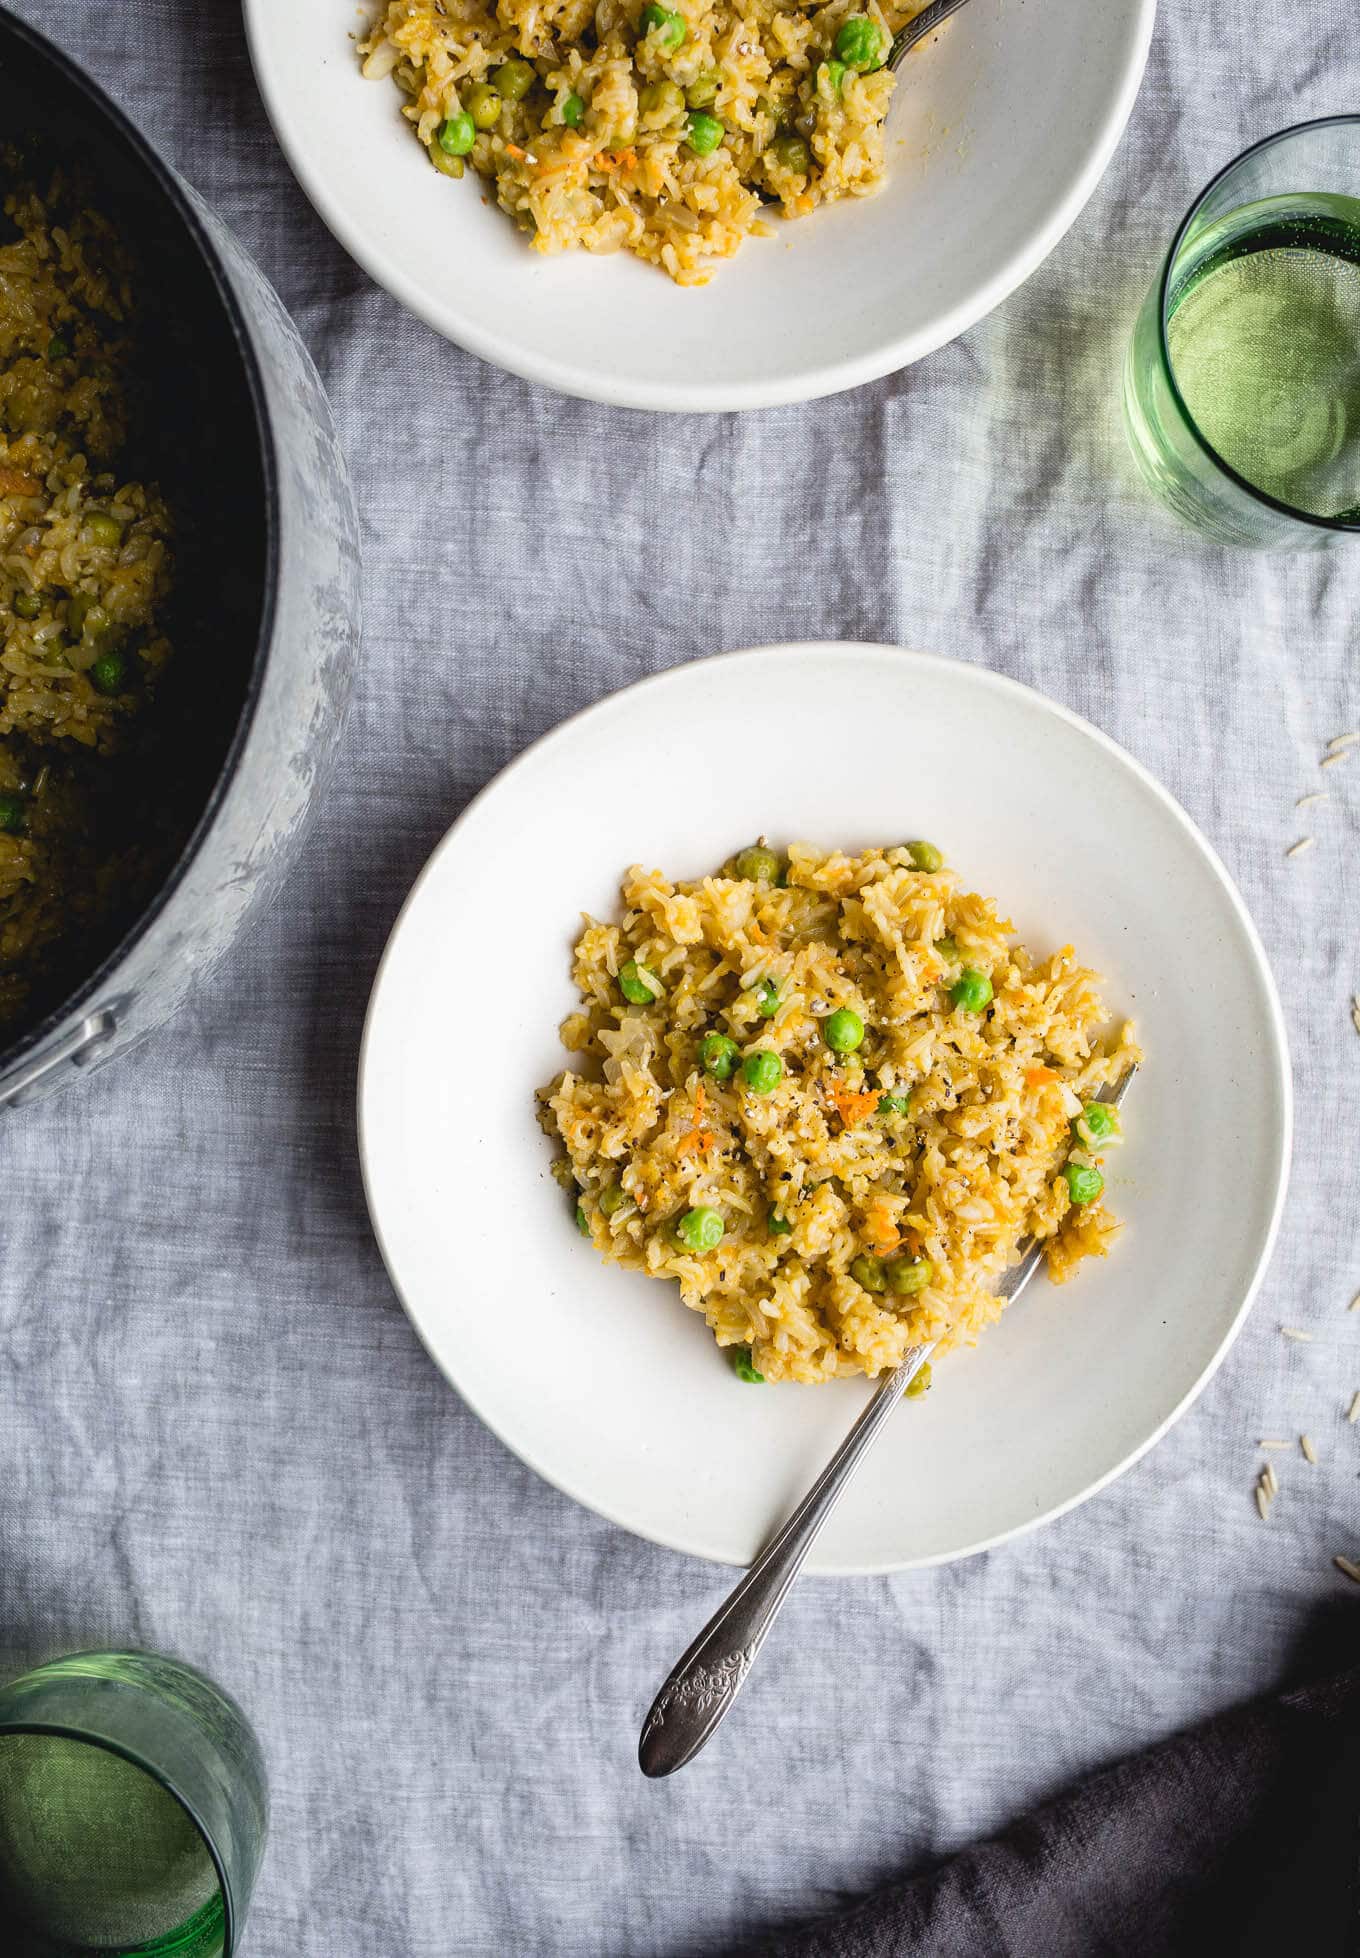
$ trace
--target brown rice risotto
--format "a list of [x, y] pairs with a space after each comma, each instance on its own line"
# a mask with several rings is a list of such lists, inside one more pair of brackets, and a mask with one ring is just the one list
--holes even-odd
[[577, 1191], [577, 1224], [606, 1259], [678, 1284], [746, 1378], [811, 1382], [894, 1367], [909, 1344], [971, 1342], [1003, 1309], [993, 1288], [1029, 1235], [1047, 1241], [1049, 1275], [1063, 1282], [1085, 1256], [1104, 1255], [1120, 1227], [1102, 1202], [1104, 1152], [1119, 1139], [1119, 1116], [1093, 1099], [1139, 1058], [1132, 1025], [1107, 1026], [1095, 976], [1065, 947], [1039, 962], [1019, 943], [991, 900], [964, 889], [933, 846], [922, 841], [848, 856], [795, 844], [782, 856], [761, 843], [742, 851], [715, 875], [681, 884], [635, 865], [625, 876], [618, 922], [586, 921], [573, 966], [583, 1005], [563, 1023], [562, 1040], [578, 1062], [540, 1094], [545, 1123], [566, 1148], [561, 1177]]
[[34, 977], [52, 958], [124, 909], [150, 875], [152, 855], [127, 829], [132, 794], [110, 763], [121, 752], [134, 768], [149, 701], [170, 649], [160, 625], [170, 578], [167, 510], [155, 488], [129, 475], [123, 457], [128, 418], [125, 385], [133, 307], [130, 274], [113, 229], [59, 183], [39, 189], [15, 179], [16, 160], [0, 152], [8, 242], [0, 243], [0, 1027], [25, 1005]]
[[919, 11], [923, 0], [884, 6], [876, 0], [798, 0], [549, 0], [385, 0], [360, 48], [368, 77], [393, 77], [408, 99], [405, 113], [437, 170], [461, 178], [467, 165], [495, 186], [498, 201], [540, 252], [627, 250], [661, 267], [680, 284], [703, 284], [712, 260], [729, 257], [760, 224], [764, 202], [795, 218], [839, 197], [872, 195], [884, 180], [884, 124], [895, 84], [885, 62], [893, 34]]

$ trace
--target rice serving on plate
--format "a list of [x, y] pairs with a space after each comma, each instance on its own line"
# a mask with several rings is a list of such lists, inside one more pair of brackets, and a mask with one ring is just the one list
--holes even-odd
[[112, 227], [60, 182], [40, 189], [19, 180], [17, 158], [0, 153], [0, 172], [11, 180], [3, 205], [9, 242], [0, 243], [0, 1026], [26, 1004], [36, 971], [135, 900], [154, 869], [145, 838], [127, 833], [137, 797], [109, 760], [123, 752], [137, 773], [136, 742], [170, 645], [159, 625], [170, 582], [169, 515], [156, 489], [129, 476], [122, 465], [128, 418], [125, 382], [133, 307], [129, 269]]
[[1062, 1282], [1085, 1256], [1104, 1255], [1120, 1227], [1101, 1201], [1103, 1152], [1120, 1134], [1117, 1114], [1091, 1106], [1140, 1057], [1131, 1023], [1109, 1028], [1094, 974], [1066, 947], [1036, 962], [989, 899], [965, 890], [929, 844], [914, 844], [850, 856], [794, 844], [783, 859], [757, 845], [708, 878], [681, 884], [636, 866], [624, 878], [620, 922], [586, 921], [573, 961], [583, 1005], [563, 1023], [562, 1040], [580, 1062], [540, 1093], [544, 1123], [566, 1147], [561, 1176], [578, 1191], [578, 1223], [606, 1259], [679, 1284], [683, 1301], [767, 1380], [813, 1381], [892, 1368], [910, 1344], [971, 1342], [1003, 1309], [992, 1288], [1030, 1235], [1047, 1241], [1050, 1276]]
[[921, 8], [842, 0], [795, 6], [784, 0], [553, 0], [389, 0], [360, 44], [366, 76], [394, 78], [409, 99], [405, 112], [436, 168], [460, 177], [466, 165], [495, 185], [498, 201], [540, 252], [630, 250], [684, 284], [704, 284], [712, 260], [729, 257], [760, 224], [764, 201], [795, 218], [842, 197], [871, 195], [884, 181], [884, 125], [895, 81], [884, 65], [893, 34]]

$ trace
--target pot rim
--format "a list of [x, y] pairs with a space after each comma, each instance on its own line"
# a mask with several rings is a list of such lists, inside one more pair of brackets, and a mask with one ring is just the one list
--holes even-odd
[[239, 356], [251, 404], [262, 471], [265, 547], [263, 604], [245, 694], [233, 734], [200, 814], [154, 893], [99, 964], [34, 1025], [8, 1045], [0, 1041], [0, 1087], [11, 1070], [39, 1055], [41, 1048], [112, 985], [119, 968], [162, 916], [198, 857], [230, 790], [256, 717], [277, 616], [280, 552], [277, 448], [261, 368], [242, 307], [190, 191], [119, 106], [83, 68], [53, 42], [0, 4], [0, 49], [7, 39], [21, 46], [75, 90], [144, 167], [172, 209], [212, 282]]

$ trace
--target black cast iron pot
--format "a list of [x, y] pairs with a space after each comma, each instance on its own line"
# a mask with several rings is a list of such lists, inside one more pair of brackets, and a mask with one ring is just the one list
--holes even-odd
[[163, 869], [98, 936], [76, 941], [34, 991], [27, 1013], [0, 1031], [0, 1109], [26, 1104], [129, 1048], [177, 1008], [198, 972], [223, 954], [250, 908], [278, 886], [338, 738], [359, 633], [359, 551], [354, 501], [316, 369], [274, 292], [232, 237], [99, 89], [50, 44], [0, 6], [0, 133], [40, 169], [77, 153], [93, 202], [116, 224], [140, 269], [136, 471], [160, 482], [175, 524], [175, 598], [167, 625], [176, 649], [158, 700], [150, 759], [129, 791], [159, 839]]

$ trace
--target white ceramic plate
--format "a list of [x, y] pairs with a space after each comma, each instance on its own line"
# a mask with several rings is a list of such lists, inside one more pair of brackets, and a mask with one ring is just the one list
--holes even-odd
[[360, 1142], [371, 1214], [394, 1283], [431, 1354], [470, 1405], [532, 1467], [576, 1499], [640, 1534], [703, 1557], [744, 1564], [820, 1468], [866, 1398], [865, 1382], [745, 1387], [671, 1287], [604, 1265], [578, 1235], [535, 1115], [533, 1093], [566, 1063], [555, 1030], [576, 1001], [568, 966], [581, 909], [611, 915], [629, 861], [698, 876], [758, 834], [854, 848], [921, 833], [934, 839], [973, 886], [995, 897], [1036, 953], [1070, 940], [1107, 975], [1111, 1011], [1135, 1014], [1148, 1058], [1124, 1110], [1128, 1142], [1111, 1160], [1112, 1204], [1130, 1225], [1114, 1254], [1059, 1291], [1041, 1277], [975, 1350], [943, 1361], [930, 1396], [903, 1408], [827, 1526], [810, 1567], [827, 1572], [870, 1572], [963, 1557], [1055, 1516], [1094, 1493], [1156, 1441], [1205, 1384], [1239, 1328], [1271, 1249], [1286, 1180], [1291, 1123], [1288, 1060], [1278, 1002], [1258, 939], [1228, 875], [1178, 804], [1120, 749], [1079, 718], [1013, 682], [949, 660], [876, 647], [815, 645], [739, 654], [686, 666], [612, 696], [537, 742], [465, 811], [423, 870], [396, 925], [373, 991], [361, 1063]]
[[361, 79], [352, 37], [373, 15], [350, 0], [245, 0], [256, 73], [275, 129], [301, 184], [338, 239], [373, 277], [440, 333], [508, 370], [573, 394], [624, 405], [669, 410], [743, 409], [807, 399], [889, 374], [952, 339], [990, 311], [1035, 269], [1072, 223], [1106, 167], [1135, 100], [1151, 35], [1156, 0], [975, 0], [906, 63], [889, 124], [890, 183], [879, 197], [837, 205], [748, 244], [701, 289], [679, 290], [664, 275], [626, 256], [545, 258], [528, 249], [476, 180], [440, 178], [402, 119], [396, 84]]

